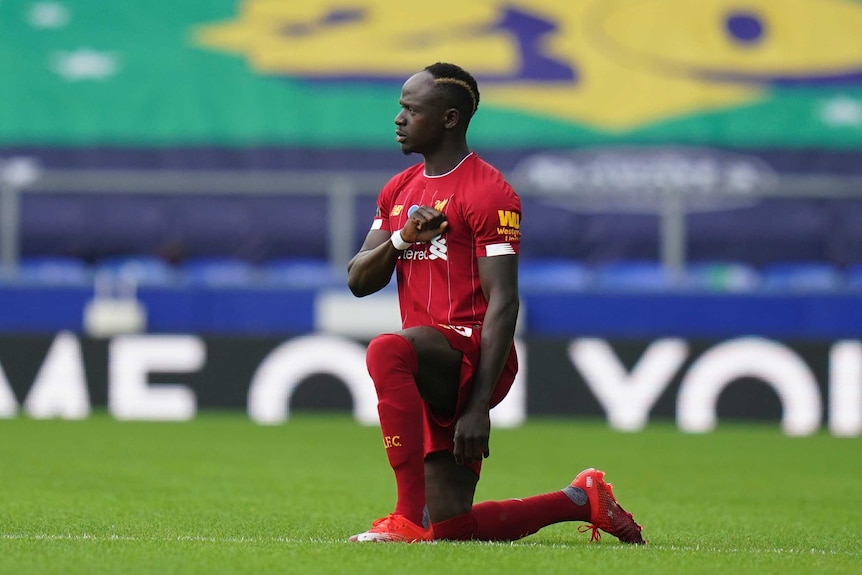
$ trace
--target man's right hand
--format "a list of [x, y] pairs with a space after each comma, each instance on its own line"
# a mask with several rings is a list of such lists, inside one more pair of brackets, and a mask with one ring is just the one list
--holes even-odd
[[446, 232], [448, 228], [448, 222], [444, 213], [427, 206], [419, 206], [410, 216], [401, 231], [401, 236], [404, 241], [413, 243], [422, 242], [427, 242], [437, 236]]

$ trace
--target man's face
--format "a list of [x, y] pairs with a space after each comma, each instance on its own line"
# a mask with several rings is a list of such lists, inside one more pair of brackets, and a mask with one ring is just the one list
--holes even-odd
[[400, 100], [401, 110], [395, 119], [396, 129], [396, 141], [400, 144], [403, 154], [417, 153], [424, 154], [434, 150], [439, 144], [444, 133], [445, 115], [445, 110], [439, 97], [435, 92], [435, 86], [432, 75], [423, 71], [413, 76], [406, 81], [402, 88]]

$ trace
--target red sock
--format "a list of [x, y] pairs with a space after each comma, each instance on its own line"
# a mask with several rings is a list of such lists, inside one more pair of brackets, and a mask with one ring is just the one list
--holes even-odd
[[397, 490], [397, 499], [394, 513], [405, 516], [409, 520], [421, 525], [425, 506], [425, 492], [423, 419], [421, 399], [414, 379], [418, 369], [418, 361], [412, 345], [403, 337], [393, 334], [384, 334], [373, 339], [368, 347], [366, 359], [368, 370], [376, 388], [378, 399], [378, 410], [386, 453], [395, 475]]
[[492, 541], [510, 541], [519, 539], [536, 532], [545, 526], [564, 521], [590, 521], [590, 507], [588, 501], [581, 505], [575, 504], [563, 490], [527, 498], [485, 502], [474, 505], [472, 511], [433, 525], [436, 539], [466, 540], [473, 539]]

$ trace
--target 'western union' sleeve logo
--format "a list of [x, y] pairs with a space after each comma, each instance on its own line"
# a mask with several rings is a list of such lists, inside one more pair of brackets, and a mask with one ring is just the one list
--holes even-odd
[[520, 215], [516, 212], [505, 210], [498, 210], [498, 214], [501, 227], [507, 227], [515, 229], [519, 229], [520, 225]]

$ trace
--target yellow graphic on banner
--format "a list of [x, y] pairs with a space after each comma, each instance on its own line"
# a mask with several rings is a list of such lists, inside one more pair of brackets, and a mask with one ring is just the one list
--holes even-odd
[[197, 30], [196, 40], [207, 47], [243, 54], [256, 72], [319, 81], [378, 81], [403, 82], [410, 74], [435, 61], [450, 61], [465, 67], [479, 79], [483, 103], [588, 124], [607, 130], [625, 130], [656, 121], [756, 102], [776, 86], [862, 83], [862, 2], [855, 0], [635, 0], [436, 0], [433, 17], [416, 15], [416, 5], [380, 0], [305, 1], [245, 0], [235, 21], [206, 25]]

